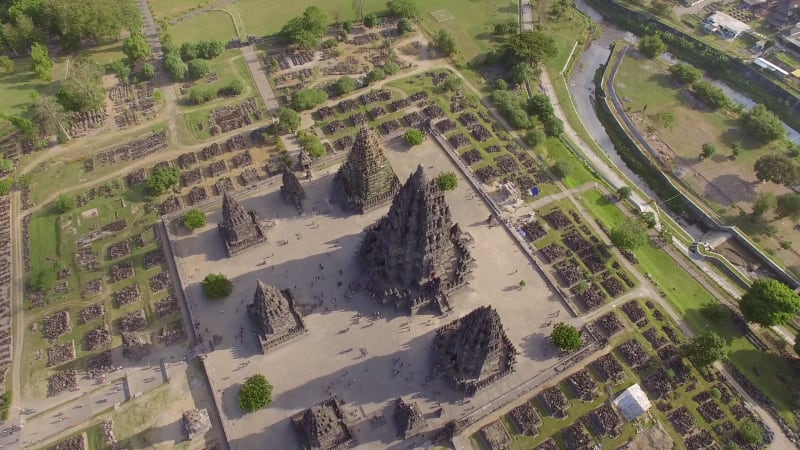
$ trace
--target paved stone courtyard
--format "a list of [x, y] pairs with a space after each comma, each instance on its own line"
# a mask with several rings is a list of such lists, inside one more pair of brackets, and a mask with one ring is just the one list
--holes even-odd
[[[475, 238], [471, 253], [477, 261], [470, 285], [453, 295], [454, 314], [443, 318], [424, 313], [412, 318], [389, 307], [376, 305], [362, 289], [347, 299], [348, 286], [360, 280], [355, 254], [362, 230], [387, 212], [389, 205], [363, 215], [351, 215], [328, 203], [335, 166], [303, 182], [307, 195], [304, 217], [281, 199], [278, 181], [241, 202], [244, 208], [276, 223], [267, 231], [268, 242], [229, 259], [217, 229], [221, 210], [210, 211], [208, 226], [191, 234], [177, 230], [176, 256], [183, 274], [188, 299], [206, 346], [218, 339], [208, 356], [209, 376], [217, 398], [221, 400], [223, 417], [232, 449], [267, 448], [279, 443], [282, 449], [300, 448], [288, 417], [333, 395], [343, 399], [358, 449], [408, 448], [409, 443], [400, 441], [392, 417], [395, 397], [418, 402], [432, 429], [484, 405], [557, 364], [556, 351], [547, 341], [551, 322], [573, 320], [502, 227], [487, 228], [486, 220], [491, 213], [460, 174], [458, 188], [445, 194], [455, 222]], [[432, 367], [431, 343], [435, 329], [485, 304], [497, 309], [508, 335], [519, 352], [517, 371], [466, 401], [444, 380], [425, 381]], [[313, 310], [304, 317], [308, 333], [262, 355], [253, 325], [246, 313], [246, 305], [251, 302], [259, 279], [280, 289], [290, 288], [301, 310]], [[429, 140], [410, 150], [398, 139], [384, 149], [402, 183], [422, 163], [431, 178], [443, 171], [458, 171], [441, 149]], [[245, 377], [262, 372], [274, 386], [272, 405], [263, 410], [243, 416], [237, 405], [238, 390]], [[228, 299], [210, 302], [204, 299], [198, 283], [210, 272], [222, 272], [235, 282], [234, 292]], [[526, 287], [519, 289], [519, 280], [525, 280]]]

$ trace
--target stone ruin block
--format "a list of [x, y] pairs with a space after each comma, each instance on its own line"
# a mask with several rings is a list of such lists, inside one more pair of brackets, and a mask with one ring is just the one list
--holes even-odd
[[112, 339], [110, 331], [106, 325], [103, 324], [89, 331], [86, 335], [86, 341], [85, 339], [86, 347], [91, 351], [93, 351], [110, 344]]
[[235, 189], [232, 179], [229, 177], [223, 177], [216, 181], [214, 186], [219, 196], [226, 192], [233, 192]]
[[180, 210], [182, 206], [180, 199], [176, 196], [173, 195], [168, 197], [161, 203], [159, 208], [162, 215], [170, 214]]
[[119, 327], [120, 331], [125, 332], [131, 332], [138, 331], [144, 329], [147, 325], [146, 314], [145, 316], [144, 310], [140, 309], [124, 315], [120, 318], [119, 323]]
[[170, 345], [174, 343], [182, 340], [185, 338], [185, 334], [183, 326], [183, 321], [179, 319], [168, 324], [161, 328], [158, 333], [158, 341], [166, 345]]
[[76, 356], [75, 346], [73, 340], [64, 344], [56, 345], [51, 346], [47, 351], [48, 357], [47, 367], [54, 367], [65, 363], [74, 360]]
[[145, 182], [147, 178], [147, 174], [145, 168], [140, 168], [129, 173], [127, 177], [127, 181], [130, 187], [136, 186], [140, 185]]
[[105, 307], [102, 302], [98, 302], [88, 306], [81, 311], [81, 318], [84, 323], [89, 323], [102, 317], [105, 315]]
[[211, 177], [217, 177], [222, 175], [228, 172], [228, 168], [224, 160], [219, 160], [209, 165], [207, 169]]
[[43, 336], [49, 340], [54, 340], [62, 336], [71, 331], [71, 325], [68, 311], [63, 310], [42, 318], [42, 330]]
[[162, 291], [171, 288], [171, 278], [169, 272], [160, 272], [154, 276], [149, 279], [150, 291], [154, 293]]
[[205, 187], [200, 186], [196, 186], [189, 192], [188, 197], [191, 204], [194, 205], [201, 203], [208, 200], [208, 193]]
[[110, 260], [116, 259], [127, 256], [131, 254], [131, 250], [129, 242], [126, 240], [124, 240], [119, 242], [112, 244], [108, 247], [108, 255]]
[[88, 363], [87, 372], [91, 379], [95, 379], [105, 374], [111, 373], [114, 369], [112, 357], [112, 353], [110, 350], [106, 350], [90, 358]]
[[190, 153], [185, 153], [181, 154], [178, 158], [178, 163], [181, 169], [184, 170], [188, 169], [198, 163], [198, 159], [196, 153], [192, 152], [188, 152]]
[[48, 396], [54, 396], [64, 391], [78, 388], [77, 387], [77, 372], [73, 369], [69, 369], [55, 374], [48, 378]]
[[133, 265], [131, 261], [127, 261], [111, 266], [111, 278], [114, 283], [133, 277], [135, 273]]
[[162, 264], [165, 260], [164, 254], [162, 249], [158, 247], [158, 249], [145, 253], [143, 257], [143, 267], [148, 270], [153, 268]]
[[135, 360], [139, 360], [150, 352], [152, 348], [152, 343], [148, 334], [140, 333], [132, 332], [134, 333], [122, 332], [123, 351], [123, 355], [128, 358]]
[[195, 169], [188, 171], [184, 172], [181, 176], [181, 180], [182, 184], [186, 187], [190, 187], [199, 183], [202, 182], [203, 178], [202, 173], [200, 169]]
[[231, 164], [236, 168], [240, 168], [252, 165], [254, 162], [253, 158], [249, 150], [245, 150], [238, 153], [231, 159]]
[[180, 309], [177, 298], [174, 294], [171, 294], [166, 297], [156, 302], [155, 305], [156, 314], [157, 318], [162, 318]]
[[118, 291], [115, 296], [115, 299], [119, 307], [125, 306], [141, 300], [141, 293], [138, 284], [133, 284]]

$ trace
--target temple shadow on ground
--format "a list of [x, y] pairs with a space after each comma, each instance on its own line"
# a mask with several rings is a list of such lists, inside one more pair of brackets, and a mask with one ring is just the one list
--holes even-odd
[[[378, 403], [386, 421], [381, 421], [380, 427], [391, 427], [392, 433], [380, 433], [385, 436], [391, 436], [391, 440], [380, 440], [382, 444], [387, 445], [397, 439], [395, 425], [393, 421], [394, 401], [399, 395], [405, 398], [413, 394], [418, 394], [415, 400], [441, 401], [444, 406], [459, 401], [462, 397], [445, 379], [440, 378], [430, 381], [422, 392], [414, 385], [409, 386], [405, 379], [405, 371], [393, 376], [392, 369], [395, 359], [405, 360], [412, 359], [411, 353], [419, 352], [421, 347], [430, 350], [430, 359], [427, 367], [414, 370], [414, 379], [427, 377], [433, 365], [433, 351], [431, 343], [435, 330], [430, 331], [409, 341], [408, 348], [386, 355], [361, 358], [341, 371], [322, 377], [315, 378], [302, 386], [283, 392], [274, 393], [273, 401], [268, 408], [285, 411], [286, 419], [261, 430], [255, 430], [248, 436], [232, 442], [232, 448], [255, 448], [256, 442], [276, 442], [276, 437], [285, 435], [285, 427], [292, 427], [288, 418], [297, 411], [302, 410], [331, 397], [325, 390], [332, 385], [333, 393], [345, 403], [345, 412], [358, 411], [358, 418], [349, 417], [353, 434], [357, 436], [365, 436], [373, 425], [370, 420], [375, 414], [364, 417], [359, 406]], [[235, 385], [223, 392], [222, 403], [222, 410], [234, 412], [234, 417], [241, 417], [238, 407], [238, 390]], [[353, 378], [357, 380], [355, 384], [363, 384], [362, 388], [349, 394], [338, 394], [338, 387], [352, 382]], [[309, 398], [309, 393], [314, 393], [315, 400], [310, 403], [304, 400]], [[299, 443], [288, 442], [286, 448], [299, 447]], [[435, 391], [439, 392], [438, 396], [433, 396]], [[433, 412], [424, 409], [423, 413]], [[386, 389], [388, 380], [390, 387]]]

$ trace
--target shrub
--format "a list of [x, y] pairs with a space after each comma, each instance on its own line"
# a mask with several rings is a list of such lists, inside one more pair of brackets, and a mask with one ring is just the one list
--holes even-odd
[[207, 219], [205, 214], [201, 211], [195, 208], [193, 208], [186, 212], [183, 217], [183, 222], [184, 226], [190, 230], [194, 230], [202, 227], [207, 224]]
[[375, 68], [368, 72], [365, 78], [366, 83], [369, 84], [384, 79], [386, 75], [384, 71], [378, 68]]
[[415, 128], [411, 128], [405, 132], [404, 137], [405, 142], [411, 146], [418, 145], [422, 144], [424, 137], [424, 133], [420, 130]]
[[77, 206], [77, 202], [75, 197], [70, 195], [64, 194], [60, 194], [57, 200], [57, 205], [60, 212], [65, 213], [73, 209]]
[[334, 84], [334, 88], [335, 92], [339, 95], [344, 95], [356, 89], [357, 85], [356, 80], [351, 77], [347, 76], [341, 76]]
[[412, 21], [406, 18], [401, 18], [398, 22], [397, 26], [399, 34], [402, 35], [413, 31], [414, 30], [414, 26]]
[[389, 76], [393, 75], [399, 72], [400, 68], [395, 62], [389, 61], [382, 68], [385, 74]]
[[370, 14], [365, 15], [363, 21], [363, 25], [368, 28], [372, 28], [376, 26], [378, 21], [378, 19], [377, 15], [373, 13], [368, 13]]
[[149, 80], [153, 78], [155, 76], [156, 70], [154, 65], [149, 63], [147, 63], [142, 66], [142, 69], [140, 75], [140, 79], [143, 80]]
[[445, 172], [437, 176], [436, 181], [438, 187], [443, 191], [449, 191], [454, 190], [457, 186], [458, 179], [455, 173], [451, 171]]
[[180, 175], [180, 170], [175, 167], [169, 167], [167, 168], [159, 168], [154, 171], [145, 183], [150, 192], [155, 195], [159, 195], [178, 184]]
[[211, 69], [210, 63], [208, 61], [201, 59], [193, 59], [187, 63], [188, 71], [190, 78], [195, 79], [199, 79], [204, 77], [210, 73]]
[[195, 86], [190, 89], [188, 98], [191, 103], [195, 105], [203, 104], [216, 98], [218, 92], [211, 88], [200, 86]]
[[231, 81], [231, 82], [224, 86], [219, 88], [217, 92], [217, 96], [236, 96], [241, 94], [244, 90], [244, 84], [240, 79], [235, 79]]
[[230, 295], [233, 289], [233, 284], [225, 275], [217, 273], [217, 274], [212, 273], [207, 275], [202, 282], [202, 289], [205, 297], [209, 300], [221, 299]]
[[650, 58], [654, 58], [662, 54], [666, 49], [666, 45], [661, 39], [659, 35], [649, 35], [642, 38], [639, 45], [639, 50], [645, 55]]
[[579, 330], [573, 326], [562, 322], [555, 325], [551, 334], [550, 339], [554, 346], [563, 352], [572, 352], [578, 350], [582, 345], [582, 339]]
[[298, 141], [303, 148], [308, 153], [311, 158], [318, 158], [326, 155], [327, 152], [323, 144], [322, 144], [317, 136], [311, 133], [301, 133], [298, 137]]
[[239, 393], [239, 405], [242, 410], [246, 412], [253, 412], [265, 407], [271, 403], [273, 386], [267, 380], [263, 375], [257, 374], [248, 378], [243, 385]]
[[326, 92], [322, 90], [314, 88], [309, 88], [298, 91], [293, 95], [291, 100], [292, 108], [298, 111], [306, 110], [324, 102], [329, 98]]

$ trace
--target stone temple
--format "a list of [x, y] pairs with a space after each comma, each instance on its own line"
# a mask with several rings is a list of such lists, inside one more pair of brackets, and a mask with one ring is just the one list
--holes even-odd
[[408, 439], [418, 434], [427, 428], [427, 423], [422, 412], [416, 402], [405, 403], [401, 398], [397, 398], [395, 402], [394, 420], [403, 439]]
[[367, 128], [361, 128], [357, 134], [352, 148], [347, 158], [338, 171], [335, 178], [335, 196], [342, 207], [361, 213], [374, 209], [391, 200], [397, 192], [400, 186], [400, 182], [391, 167], [379, 144], [377, 132]]
[[450, 310], [448, 295], [454, 290], [466, 284], [473, 260], [467, 247], [468, 238], [453, 221], [443, 193], [434, 180], [428, 180], [421, 164], [400, 190], [394, 199], [388, 214], [372, 226], [367, 228], [358, 253], [368, 275], [372, 293], [387, 304], [394, 304], [396, 308], [410, 310], [412, 315], [428, 305], [442, 313]]
[[291, 416], [291, 422], [304, 449], [311, 450], [336, 450], [349, 447], [352, 442], [352, 436], [345, 421], [337, 399], [334, 397], [303, 411]]
[[305, 191], [295, 174], [287, 167], [285, 167], [282, 177], [282, 185], [280, 189], [282, 196], [286, 203], [295, 206], [300, 211], [302, 211], [302, 202], [306, 197]]
[[227, 192], [223, 194], [222, 213], [222, 222], [218, 225], [219, 231], [225, 243], [229, 256], [232, 256], [258, 244], [262, 243], [266, 241], [266, 235], [265, 231], [260, 224], [260, 219], [254, 211], [246, 212], [242, 206], [232, 197]]
[[436, 364], [434, 371], [450, 379], [457, 389], [471, 396], [483, 388], [513, 371], [516, 360], [517, 351], [505, 333], [497, 311], [489, 306], [481, 306], [460, 319], [438, 329], [433, 342]]
[[263, 353], [271, 348], [286, 342], [305, 333], [306, 329], [301, 317], [295, 310], [292, 296], [289, 290], [280, 291], [276, 288], [259, 280], [253, 300], [247, 307], [248, 311], [255, 323]]

